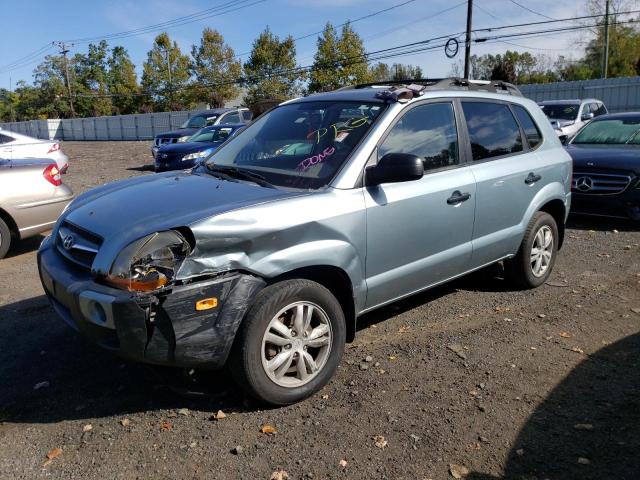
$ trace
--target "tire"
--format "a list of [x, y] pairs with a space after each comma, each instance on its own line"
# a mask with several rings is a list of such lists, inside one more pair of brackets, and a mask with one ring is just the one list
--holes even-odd
[[[337, 299], [323, 286], [315, 282], [301, 279], [278, 282], [262, 290], [249, 310], [236, 338], [227, 367], [238, 384], [252, 396], [261, 401], [276, 406], [288, 405], [309, 397], [326, 385], [336, 371], [343, 353], [346, 337], [346, 330], [344, 314]], [[303, 335], [294, 330], [302, 326]]]
[[11, 232], [9, 228], [2, 218], [0, 218], [0, 259], [4, 258], [9, 250], [11, 243], [12, 238], [11, 236]]
[[[525, 289], [535, 288], [546, 282], [552, 271], [556, 258], [559, 241], [558, 228], [554, 218], [546, 212], [536, 212], [529, 224], [517, 254], [514, 258], [505, 262], [505, 269], [508, 280]], [[549, 245], [533, 261], [534, 244], [538, 252], [540, 241], [545, 246], [549, 241], [549, 233], [551, 236]]]

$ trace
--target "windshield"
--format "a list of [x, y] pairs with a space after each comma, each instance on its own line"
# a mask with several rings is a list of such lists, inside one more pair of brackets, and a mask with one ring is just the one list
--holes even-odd
[[589, 124], [579, 132], [572, 142], [574, 144], [609, 144], [618, 145], [625, 144], [640, 145], [640, 118], [630, 118], [626, 119], [615, 119], [595, 121]]
[[576, 120], [578, 114], [579, 108], [579, 104], [552, 104], [548, 105], [539, 105], [547, 117], [551, 119], [566, 120]]
[[195, 116], [190, 118], [182, 124], [180, 128], [202, 128], [208, 125], [213, 125], [218, 116], [219, 115], [211, 115], [205, 116], [199, 115], [201, 116]]
[[330, 181], [385, 107], [382, 103], [319, 101], [288, 104], [278, 107], [265, 114], [207, 159], [207, 166], [230, 166], [258, 173], [272, 184], [291, 188], [315, 189], [323, 187]]
[[220, 127], [218, 128], [206, 128], [201, 130], [197, 132], [186, 141], [190, 142], [222, 142], [226, 140], [232, 133], [234, 129], [231, 127]]

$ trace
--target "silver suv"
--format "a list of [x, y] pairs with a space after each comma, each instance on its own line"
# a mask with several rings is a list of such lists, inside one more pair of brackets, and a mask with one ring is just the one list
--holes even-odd
[[243, 388], [263, 401], [280, 406], [310, 396], [328, 382], [338, 367], [345, 343], [353, 339], [360, 314], [502, 260], [508, 277], [523, 288], [538, 287], [548, 278], [563, 240], [565, 220], [570, 207], [571, 161], [539, 107], [507, 83], [479, 84], [450, 79], [409, 85], [367, 85], [290, 100], [264, 114], [198, 166], [190, 170], [135, 178], [98, 187], [79, 196], [62, 216], [37, 255], [42, 283], [56, 311], [66, 322], [102, 346], [133, 359], [158, 364], [207, 368], [227, 366]]

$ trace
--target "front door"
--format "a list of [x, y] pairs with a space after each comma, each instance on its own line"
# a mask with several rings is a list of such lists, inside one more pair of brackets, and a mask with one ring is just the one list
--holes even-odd
[[433, 285], [465, 271], [472, 253], [471, 242], [474, 220], [475, 182], [469, 167], [463, 163], [460, 156], [458, 130], [453, 102], [420, 103], [406, 111], [389, 131], [378, 146], [378, 159], [388, 153], [412, 153], [424, 159], [425, 175], [419, 180], [365, 187], [365, 197], [367, 212], [367, 253], [366, 257], [367, 297], [367, 310], [374, 307]]

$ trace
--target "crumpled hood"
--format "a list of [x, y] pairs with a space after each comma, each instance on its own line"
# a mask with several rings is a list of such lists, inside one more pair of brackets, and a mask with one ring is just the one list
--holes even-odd
[[249, 183], [225, 181], [206, 174], [183, 171], [143, 176], [108, 184], [89, 191], [79, 196], [61, 218], [102, 237], [105, 241], [94, 262], [94, 272], [105, 275], [116, 256], [126, 245], [150, 233], [193, 224], [198, 221], [221, 213], [248, 206], [303, 194], [276, 189], [265, 188]]
[[574, 169], [599, 168], [626, 170], [633, 170], [640, 175], [640, 146], [613, 146], [591, 145], [581, 145], [571, 144], [565, 148], [571, 156], [573, 160]]

